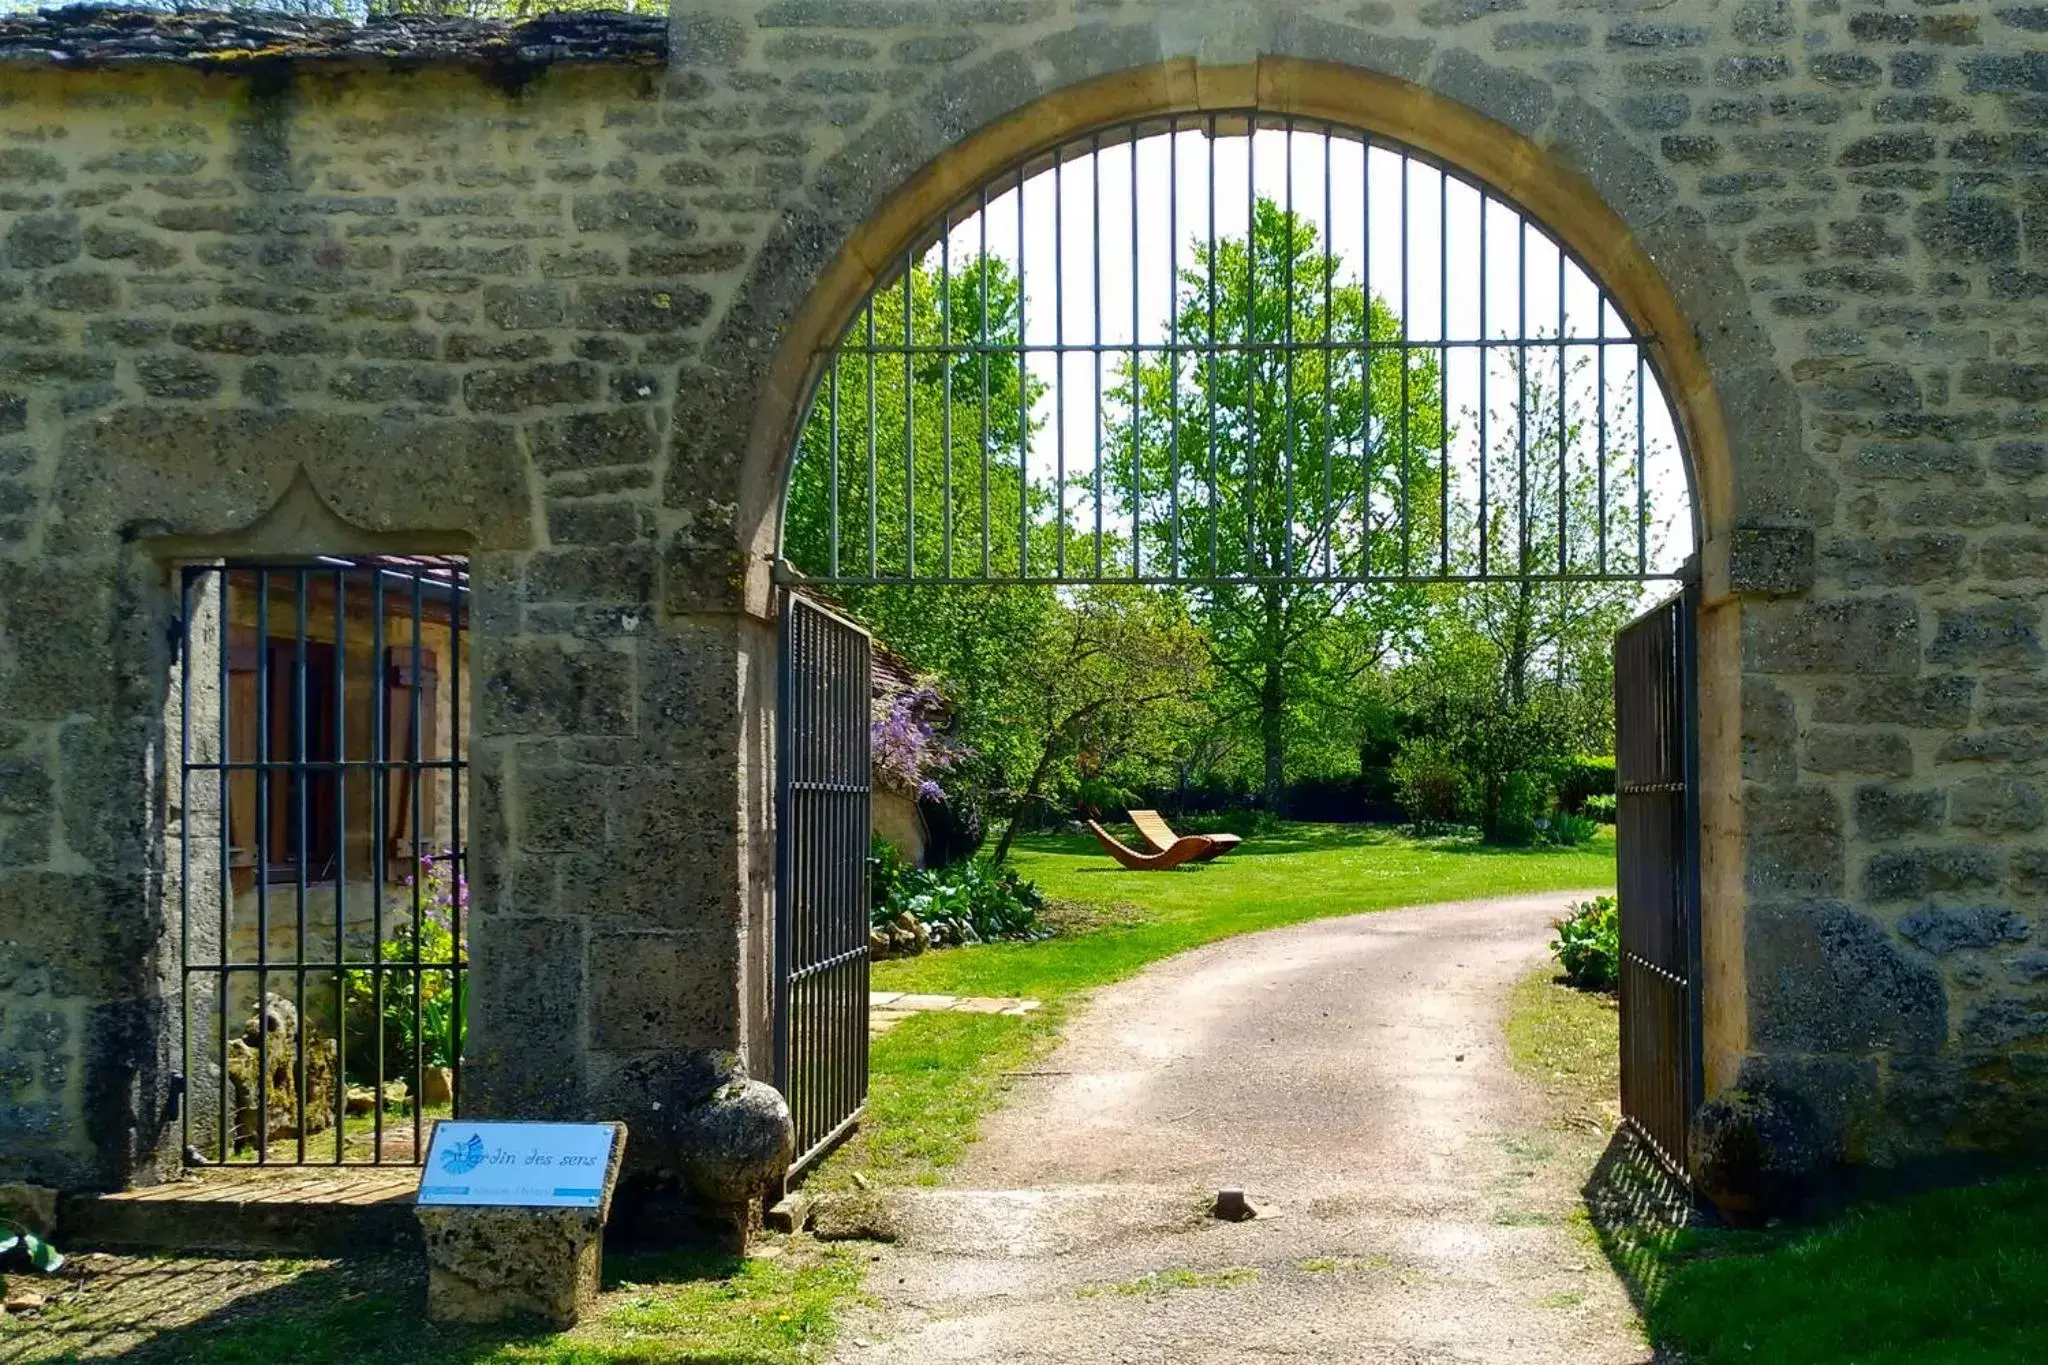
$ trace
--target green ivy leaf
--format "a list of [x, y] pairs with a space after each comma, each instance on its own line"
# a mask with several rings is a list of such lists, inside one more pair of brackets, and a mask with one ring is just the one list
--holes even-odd
[[66, 1258], [50, 1243], [30, 1232], [23, 1231], [19, 1238], [27, 1253], [31, 1263], [37, 1270], [47, 1274], [54, 1273], [61, 1268]]

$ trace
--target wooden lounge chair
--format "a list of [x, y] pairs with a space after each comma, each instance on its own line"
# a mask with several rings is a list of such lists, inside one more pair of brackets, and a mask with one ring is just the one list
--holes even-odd
[[1124, 845], [1092, 819], [1087, 824], [1107, 853], [1125, 868], [1133, 870], [1168, 870], [1189, 862], [1202, 860], [1211, 855], [1212, 843], [1207, 837], [1191, 836], [1179, 840], [1157, 853], [1144, 853]]
[[[1171, 847], [1181, 839], [1155, 810], [1130, 810], [1128, 814], [1140, 837], [1153, 852], [1162, 852]], [[1227, 833], [1217, 833], [1204, 836], [1211, 843], [1211, 849], [1197, 857], [1196, 861], [1208, 861], [1225, 854], [1242, 842], [1241, 836]]]

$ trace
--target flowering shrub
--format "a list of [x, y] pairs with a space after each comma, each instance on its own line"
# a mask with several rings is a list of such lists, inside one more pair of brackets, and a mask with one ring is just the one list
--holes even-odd
[[1601, 896], [1576, 906], [1569, 916], [1555, 924], [1557, 937], [1550, 946], [1570, 985], [1587, 990], [1612, 990], [1618, 982], [1620, 951], [1620, 936], [1617, 899], [1612, 896]]
[[871, 924], [886, 932], [907, 913], [921, 926], [932, 944], [942, 946], [1047, 936], [1039, 920], [1045, 902], [1038, 888], [1011, 868], [1000, 867], [982, 859], [969, 860], [944, 869], [920, 869], [902, 860], [893, 847], [878, 839], [870, 847]]
[[934, 775], [967, 756], [967, 751], [943, 737], [933, 720], [943, 713], [944, 702], [933, 689], [922, 688], [895, 696], [871, 721], [872, 760], [875, 768], [921, 800], [943, 800], [946, 796]]
[[[444, 964], [467, 963], [466, 933], [458, 940], [454, 925], [468, 913], [469, 891], [458, 853], [447, 851], [422, 858], [421, 905], [416, 958], [414, 926], [396, 926], [378, 947], [378, 961], [406, 965], [406, 970], [377, 973], [359, 970], [346, 973], [351, 1036], [373, 1035], [379, 1009], [376, 977], [384, 977], [381, 1006], [386, 1078], [411, 1076], [416, 1044], [427, 1067], [450, 1067], [459, 1055], [466, 1026], [466, 992], [461, 975]], [[431, 964], [419, 969], [419, 1030], [415, 1038], [411, 963]], [[404, 885], [410, 890], [415, 879], [407, 878]]]

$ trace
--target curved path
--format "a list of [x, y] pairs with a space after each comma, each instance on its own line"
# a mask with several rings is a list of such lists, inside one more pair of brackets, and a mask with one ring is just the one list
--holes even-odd
[[[1501, 1026], [1508, 988], [1543, 959], [1549, 924], [1573, 897], [1550, 895], [1376, 913], [1229, 940], [1165, 962], [1095, 997], [1056, 1053], [1018, 1087], [945, 1189], [901, 1194], [902, 1241], [879, 1251], [867, 1280], [878, 1304], [848, 1325], [839, 1354], [848, 1362], [1172, 1362], [1554, 1362], [1593, 1365], [1649, 1360], [1624, 1293], [1596, 1248], [1569, 1220], [1599, 1138], [1560, 1130], [1538, 1092], [1510, 1071]], [[1206, 1201], [1222, 1186], [1243, 1187], [1264, 1216], [1234, 1225], [1207, 1218]]]

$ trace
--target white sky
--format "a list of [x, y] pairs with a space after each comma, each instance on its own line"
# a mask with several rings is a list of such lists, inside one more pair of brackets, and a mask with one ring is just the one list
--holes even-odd
[[[1028, 345], [1168, 343], [1177, 273], [1197, 264], [1212, 228], [1218, 240], [1245, 235], [1250, 188], [1313, 223], [1340, 262], [1339, 280], [1360, 281], [1406, 321], [1410, 339], [1465, 341], [1563, 335], [1573, 403], [1588, 415], [1588, 431], [1576, 456], [1593, 460], [1597, 355], [1604, 349], [1611, 501], [1618, 511], [1635, 500], [1637, 347], [1583, 345], [1588, 338], [1626, 335], [1626, 325], [1587, 276], [1543, 232], [1496, 198], [1484, 199], [1472, 186], [1397, 153], [1315, 130], [1262, 129], [1250, 138], [1190, 131], [1066, 153], [1070, 159], [1027, 180], [1022, 193], [1021, 237]], [[1032, 447], [1032, 475], [1050, 485], [1061, 457], [1058, 413], [1064, 388], [1065, 465], [1070, 485], [1091, 483], [1098, 422], [1117, 415], [1097, 408], [1094, 353], [1032, 355], [1028, 364], [1048, 388], [1036, 413], [1043, 426]], [[1452, 439], [1453, 497], [1475, 502], [1482, 372], [1493, 417], [1488, 444], [1500, 453], [1502, 415], [1513, 433], [1513, 347], [1452, 346], [1445, 375]], [[1644, 364], [1643, 454], [1654, 515], [1650, 537], [1652, 569], [1674, 571], [1692, 551], [1691, 501], [1671, 415], [1653, 372]], [[1013, 189], [990, 198], [986, 224], [977, 211], [953, 225], [949, 253], [935, 244], [925, 260], [936, 270], [947, 253], [956, 267], [985, 250], [1019, 266], [1019, 194]], [[1531, 368], [1554, 394], [1558, 347], [1531, 352]], [[1610, 551], [1634, 567], [1633, 526], [1616, 529]], [[1102, 386], [1113, 388], [1117, 356], [1102, 356]], [[1076, 514], [1093, 521], [1092, 495], [1083, 494]]]

